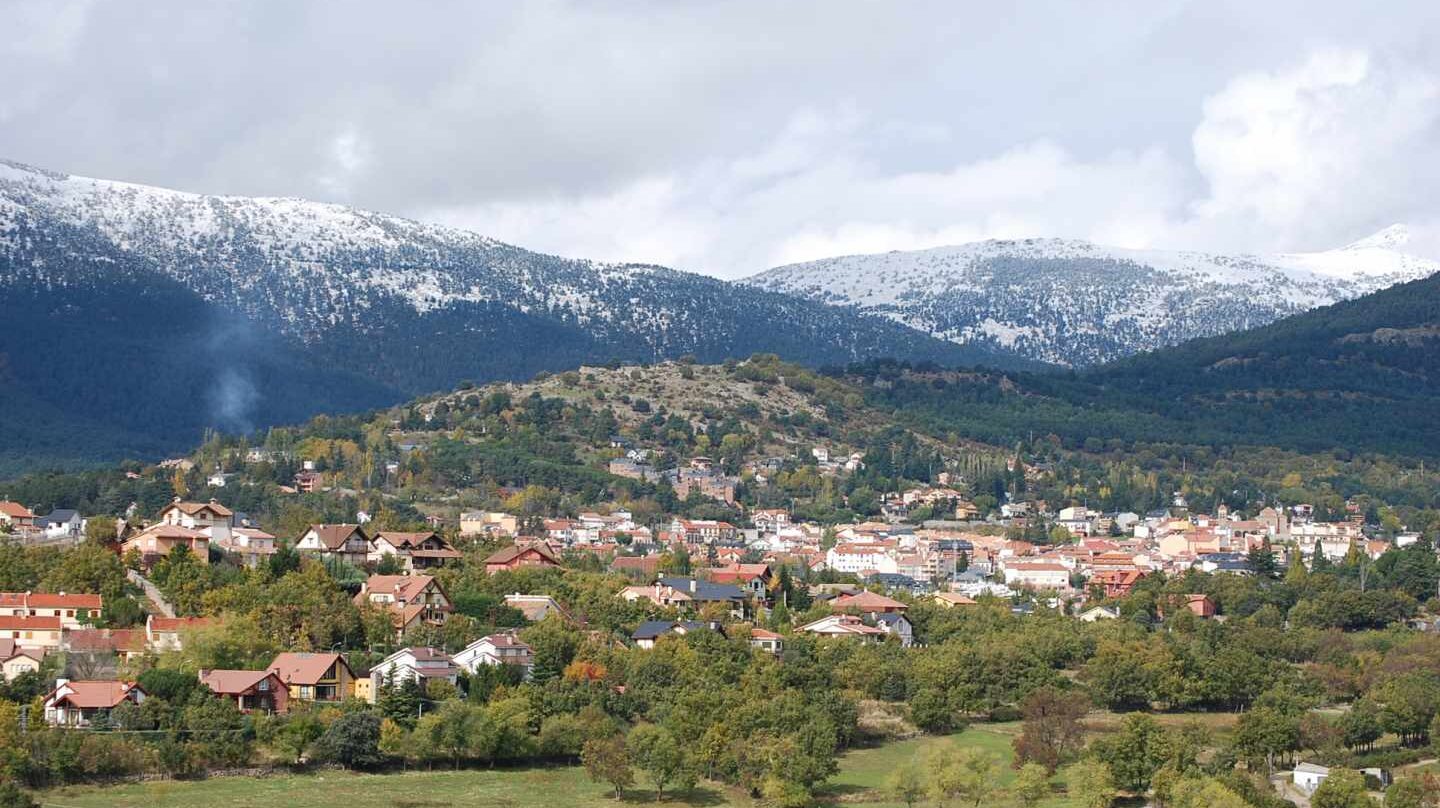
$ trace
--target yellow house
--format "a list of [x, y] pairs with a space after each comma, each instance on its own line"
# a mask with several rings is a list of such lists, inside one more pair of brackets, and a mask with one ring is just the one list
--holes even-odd
[[374, 690], [372, 680], [368, 677], [354, 679], [353, 694], [355, 698], [362, 700], [368, 703], [374, 703]]
[[0, 616], [0, 640], [13, 640], [17, 646], [47, 650], [58, 650], [61, 645], [63, 628], [61, 617]]
[[45, 655], [43, 650], [19, 647], [13, 639], [2, 639], [0, 643], [0, 680], [7, 682], [24, 673], [31, 672], [38, 672]]
[[287, 686], [292, 699], [309, 702], [339, 702], [355, 694], [355, 678], [344, 657], [337, 653], [282, 653], [275, 658], [268, 670], [277, 674]]

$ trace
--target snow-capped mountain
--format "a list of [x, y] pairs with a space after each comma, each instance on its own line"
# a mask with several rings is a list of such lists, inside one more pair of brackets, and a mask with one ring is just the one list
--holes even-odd
[[32, 441], [50, 432], [61, 445], [77, 434], [126, 432], [119, 448], [133, 455], [153, 453], [159, 444], [189, 446], [205, 426], [239, 429], [300, 419], [316, 412], [357, 410], [472, 381], [514, 378], [611, 360], [646, 361], [691, 354], [706, 362], [770, 351], [796, 361], [820, 365], [886, 355], [962, 364], [1016, 365], [1015, 355], [941, 341], [881, 317], [862, 317], [815, 302], [662, 267], [600, 263], [538, 254], [465, 231], [340, 206], [293, 199], [215, 197], [67, 175], [0, 160], [0, 296], [8, 305], [0, 333], [0, 399], [0, 434]]
[[1035, 360], [1083, 367], [1203, 336], [1211, 336], [1265, 324], [1283, 317], [1435, 273], [1440, 263], [1404, 253], [1409, 231], [1397, 224], [1372, 236], [1332, 251], [1255, 256], [1112, 248], [1085, 241], [1054, 239], [996, 240], [916, 251], [837, 257], [775, 268], [745, 280], [753, 286], [883, 315], [948, 341], [1013, 350]]

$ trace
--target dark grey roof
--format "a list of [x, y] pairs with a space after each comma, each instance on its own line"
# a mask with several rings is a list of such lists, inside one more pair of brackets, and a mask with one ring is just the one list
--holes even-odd
[[78, 515], [77, 511], [73, 509], [54, 509], [47, 516], [36, 518], [36, 525], [42, 527], [48, 526], [54, 524], [60, 524], [68, 522]]
[[708, 601], [740, 601], [745, 599], [745, 593], [738, 586], [727, 584], [719, 584], [708, 581], [677, 577], [660, 578], [660, 583], [680, 591], [688, 593], [697, 600]]
[[649, 639], [654, 639], [669, 633], [678, 625], [676, 621], [663, 620], [661, 621], [647, 621], [643, 623], [632, 633], [631, 637], [636, 640]]

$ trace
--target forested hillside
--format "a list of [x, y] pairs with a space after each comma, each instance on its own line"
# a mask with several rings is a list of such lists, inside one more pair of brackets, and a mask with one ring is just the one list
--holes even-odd
[[931, 367], [879, 362], [849, 367], [844, 375], [864, 384], [872, 403], [892, 408], [898, 415], [973, 438], [1002, 444], [1052, 434], [1069, 447], [1096, 450], [1132, 449], [1139, 445], [1270, 446], [1309, 452], [1382, 452], [1400, 456], [1435, 458], [1440, 452], [1440, 278], [1434, 276], [1297, 316], [1254, 330], [1202, 340], [1136, 357], [1080, 374], [958, 374]]

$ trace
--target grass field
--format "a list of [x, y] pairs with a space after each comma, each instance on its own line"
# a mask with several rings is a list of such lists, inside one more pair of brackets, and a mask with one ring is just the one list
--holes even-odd
[[[197, 806], [232, 808], [291, 805], [324, 808], [438, 808], [476, 806], [593, 808], [616, 805], [607, 788], [590, 782], [578, 766], [508, 770], [443, 771], [369, 775], [330, 772], [312, 775], [280, 775], [262, 778], [220, 778], [190, 782], [168, 781], [107, 787], [81, 787], [51, 790], [38, 795], [42, 805], [60, 808], [193, 808]], [[905, 761], [922, 762], [927, 750], [937, 744], [956, 743], [985, 749], [1002, 762], [1001, 784], [1012, 781], [1010, 741], [1017, 725], [986, 725], [946, 738], [925, 737], [854, 750], [842, 757], [840, 773], [828, 782], [821, 794], [823, 799], [875, 808], [894, 807], [879, 791], [889, 773]], [[666, 805], [701, 808], [754, 805], [750, 799], [738, 791], [711, 785], [687, 796], [667, 797]], [[624, 804], [637, 805], [651, 802], [653, 795], [640, 786], [627, 792]], [[1067, 808], [1072, 804], [1059, 793], [1042, 808]], [[1003, 799], [987, 805], [1007, 806], [1009, 802]]]

